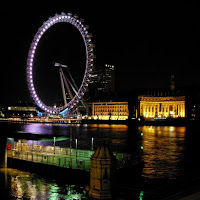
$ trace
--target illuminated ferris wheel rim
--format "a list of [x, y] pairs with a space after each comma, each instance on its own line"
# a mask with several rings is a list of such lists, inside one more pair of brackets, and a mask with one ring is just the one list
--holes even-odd
[[[87, 89], [88, 85], [89, 84], [92, 71], [94, 54], [93, 53], [93, 45], [91, 39], [91, 34], [88, 33], [88, 26], [84, 26], [82, 20], [79, 20], [77, 16], [72, 16], [72, 14], [71, 13], [65, 14], [66, 13], [62, 13], [59, 15], [54, 15], [56, 16], [50, 18], [45, 22], [43, 24], [38, 30], [31, 44], [28, 55], [27, 62], [27, 77], [28, 87], [35, 104], [39, 107], [44, 111], [51, 114], [57, 114], [67, 109], [72, 110], [76, 109], [77, 105], [83, 96]], [[58, 107], [56, 108], [49, 106], [48, 106], [42, 102], [42, 101], [39, 97], [35, 89], [33, 79], [33, 73], [34, 61], [35, 53], [37, 49], [37, 46], [41, 38], [46, 31], [51, 27], [56, 24], [61, 22], [65, 22], [69, 23], [73, 25], [78, 29], [81, 34], [84, 41], [85, 46], [86, 50], [86, 65], [84, 77], [81, 85], [78, 91], [70, 102], [63, 106]]]

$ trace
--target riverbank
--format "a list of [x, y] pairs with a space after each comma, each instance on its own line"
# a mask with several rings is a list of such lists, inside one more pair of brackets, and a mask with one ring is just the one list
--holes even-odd
[[145, 120], [137, 119], [117, 120], [103, 120], [85, 119], [81, 119], [83, 120], [77, 119], [49, 119], [29, 118], [24, 118], [26, 119], [18, 118], [0, 118], [0, 122], [19, 123], [32, 123], [51, 124], [115, 124], [133, 126], [141, 126], [145, 125], [160, 126], [181, 126], [194, 125], [199, 123], [199, 121], [190, 121], [186, 119], [182, 118], [172, 119], [171, 118], [167, 119], [159, 119]]
[[55, 119], [41, 118], [43, 119], [37, 118], [0, 118], [0, 122], [4, 122], [17, 123], [47, 123], [64, 124], [69, 124], [73, 123], [76, 124], [80, 124], [82, 120], [78, 119]]

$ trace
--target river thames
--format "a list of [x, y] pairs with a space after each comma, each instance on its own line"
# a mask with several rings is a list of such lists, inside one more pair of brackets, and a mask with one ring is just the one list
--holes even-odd
[[[92, 147], [95, 151], [100, 144], [105, 143], [115, 152], [128, 153], [132, 159], [138, 158], [143, 164], [142, 168], [138, 170], [129, 169], [129, 171], [123, 172], [119, 179], [117, 179], [118, 193], [114, 199], [126, 199], [141, 200], [164, 199], [176, 193], [190, 193], [191, 188], [199, 176], [199, 166], [198, 162], [199, 148], [199, 127], [152, 126], [142, 126], [112, 125], [100, 125], [90, 124], [86, 125], [75, 124], [71, 125], [45, 124], [40, 124], [34, 123], [32, 124], [9, 124], [9, 130], [1, 127], [1, 133], [11, 130], [20, 131], [36, 134], [45, 134], [52, 135], [52, 138], [56, 136], [64, 136], [69, 137], [71, 129], [72, 133], [72, 148], [77, 145], [78, 149], [90, 150]], [[28, 171], [22, 171], [14, 169], [2, 169], [0, 171], [0, 193], [5, 195], [5, 199], [49, 199], [53, 200], [66, 199], [87, 199], [89, 187], [88, 181], [82, 182], [78, 180], [73, 180], [51, 179], [51, 177], [46, 177], [41, 174], [33, 174]], [[69, 140], [56, 142], [56, 146], [65, 147], [69, 147]], [[78, 141], [75, 145], [75, 139]], [[50, 145], [54, 145], [50, 141]]]

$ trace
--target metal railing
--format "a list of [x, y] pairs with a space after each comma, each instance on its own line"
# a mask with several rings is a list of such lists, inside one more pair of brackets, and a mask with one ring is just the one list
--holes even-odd
[[[83, 170], [88, 171], [90, 170], [90, 163], [91, 165], [90, 159], [94, 152], [95, 151], [89, 150], [84, 150], [69, 148], [63, 148], [56, 146], [54, 150], [54, 146], [44, 146], [33, 144], [23, 143], [19, 142], [15, 142], [14, 145], [14, 149], [10, 150], [7, 150], [7, 156], [11, 158], [23, 160], [37, 163], [41, 163], [49, 165], [52, 165], [65, 168], [70, 168]], [[121, 168], [124, 167], [126, 161], [130, 159], [130, 155], [125, 153], [119, 153], [115, 152], [113, 153], [116, 157], [117, 161], [117, 168]]]
[[78, 169], [88, 171], [90, 170], [90, 157], [81, 157], [74, 155], [69, 156], [71, 155], [46, 154], [37, 152], [21, 151], [19, 151], [14, 149], [12, 150], [7, 150], [7, 155], [8, 157], [22, 160], [38, 163], [41, 163], [50, 165], [54, 165], [60, 167]]

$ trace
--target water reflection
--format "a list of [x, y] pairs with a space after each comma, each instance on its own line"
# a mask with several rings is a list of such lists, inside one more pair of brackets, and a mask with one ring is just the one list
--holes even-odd
[[[137, 156], [141, 153], [141, 160], [145, 163], [142, 174], [143, 177], [151, 179], [158, 178], [166, 178], [173, 179], [183, 174], [183, 167], [182, 163], [184, 152], [185, 133], [186, 129], [185, 127], [163, 126], [149, 126], [137, 127], [131, 128], [125, 125], [91, 124], [86, 125], [66, 124], [62, 125], [46, 124], [25, 124], [20, 126], [22, 131], [36, 133], [41, 134], [43, 133], [52, 134], [52, 137], [56, 135], [63, 135], [69, 138], [70, 134], [70, 129], [72, 129], [72, 148], [76, 148], [75, 138], [77, 140], [78, 148], [90, 150], [91, 148], [95, 150], [99, 145], [103, 141], [109, 144], [112, 150], [117, 152], [130, 153]], [[66, 148], [70, 146], [70, 140], [56, 142], [56, 146], [60, 146], [62, 148]], [[141, 141], [137, 136], [142, 132], [144, 136], [141, 136]]]
[[0, 169], [0, 173], [5, 175], [6, 177], [7, 175], [8, 182], [8, 186], [10, 190], [11, 199], [15, 198], [16, 199], [26, 199], [37, 200], [35, 199], [46, 200], [46, 199], [53, 200], [65, 199], [67, 200], [74, 199], [78, 200], [85, 199], [86, 195], [86, 192], [83, 186], [76, 185], [71, 185], [54, 181], [48, 181], [34, 174], [14, 169]]
[[[19, 129], [25, 132], [37, 134], [45, 134], [52, 135], [52, 139], [55, 135], [57, 136], [61, 135], [63, 136], [70, 137], [70, 128], [72, 131], [72, 140], [73, 138], [72, 144], [74, 148], [75, 146], [75, 138], [77, 138], [78, 142], [78, 148], [81, 149], [87, 149], [87, 150], [91, 149], [91, 141], [93, 137], [94, 139], [94, 149], [97, 149], [98, 145], [103, 141], [111, 145], [114, 150], [125, 151], [126, 151], [127, 148], [128, 128], [126, 125], [118, 125], [98, 124], [100, 125], [94, 124], [83, 125], [69, 124], [60, 125], [56, 124], [23, 124]], [[55, 144], [63, 148], [69, 147], [69, 140], [58, 142]]]
[[151, 126], [144, 126], [139, 128], [139, 131], [143, 132], [142, 146], [143, 146], [142, 158], [145, 164], [142, 176], [151, 179], [157, 178], [162, 179], [162, 178], [173, 179], [183, 174], [183, 165], [182, 167], [185, 136], [186, 127], [171, 127], [165, 126], [167, 127]]
[[[188, 153], [190, 160], [186, 160], [189, 164], [197, 157], [193, 155], [194, 151], [198, 150], [198, 140], [185, 139], [186, 131], [186, 127], [160, 126], [129, 127], [124, 125], [77, 125], [73, 124], [69, 125], [37, 124], [21, 124], [18, 130], [40, 134], [44, 133], [52, 135], [52, 137], [62, 135], [69, 138], [70, 134], [70, 129], [72, 129], [72, 148], [76, 148], [76, 138], [78, 149], [90, 150], [94, 146], [95, 151], [102, 141], [106, 141], [114, 152], [131, 153], [131, 159], [137, 156], [144, 162], [144, 166], [134, 172], [132, 168], [130, 172], [121, 180], [125, 181], [119, 184], [129, 185], [127, 190], [122, 187], [120, 192], [124, 195], [131, 195], [135, 197], [130, 199], [145, 199], [147, 194], [146, 188], [141, 187], [143, 179], [145, 183], [160, 182], [160, 180], [164, 180], [165, 184], [169, 180], [173, 181], [180, 176], [184, 176], [183, 166], [183, 157], [186, 151], [185, 148], [189, 149]], [[82, 195], [81, 199], [85, 199], [85, 189], [81, 186], [73, 186], [69, 184], [68, 180], [63, 180], [63, 184], [53, 181], [44, 180], [33, 174], [20, 174], [19, 171], [14, 174], [8, 173], [7, 184], [11, 191], [12, 197], [34, 199], [69, 199], [70, 195]], [[67, 148], [70, 146], [70, 139], [56, 142], [56, 146]], [[142, 182], [136, 180], [135, 175], [133, 178], [133, 173], [137, 173], [138, 180], [142, 177]], [[38, 142], [33, 143], [31, 140], [31, 144], [38, 144]], [[190, 136], [194, 131], [190, 130]], [[135, 183], [130, 184], [129, 180]], [[74, 200], [79, 198], [74, 196]], [[92, 145], [92, 137], [94, 141]], [[52, 141], [50, 145], [54, 145]], [[134, 186], [137, 190], [133, 190]], [[130, 194], [128, 192], [130, 187]], [[192, 152], [191, 149], [191, 143], [192, 145]]]
[[51, 124], [40, 124], [34, 123], [32, 124], [24, 124], [22, 127], [22, 131], [35, 134], [61, 134], [59, 133], [63, 134], [65, 133], [66, 135], [65, 125]]
[[68, 134], [69, 132], [69, 128], [71, 128], [73, 129], [73, 133], [80, 132], [78, 131], [82, 130], [82, 133], [89, 132], [95, 132], [95, 131], [103, 133], [110, 133], [108, 134], [119, 132], [127, 132], [128, 128], [126, 125], [117, 125], [99, 124], [88, 124], [90, 125], [84, 124], [83, 125], [77, 124], [54, 124], [40, 124], [34, 123], [32, 124], [25, 124], [21, 125], [20, 129], [25, 132], [39, 134], [60, 134], [58, 135]]

